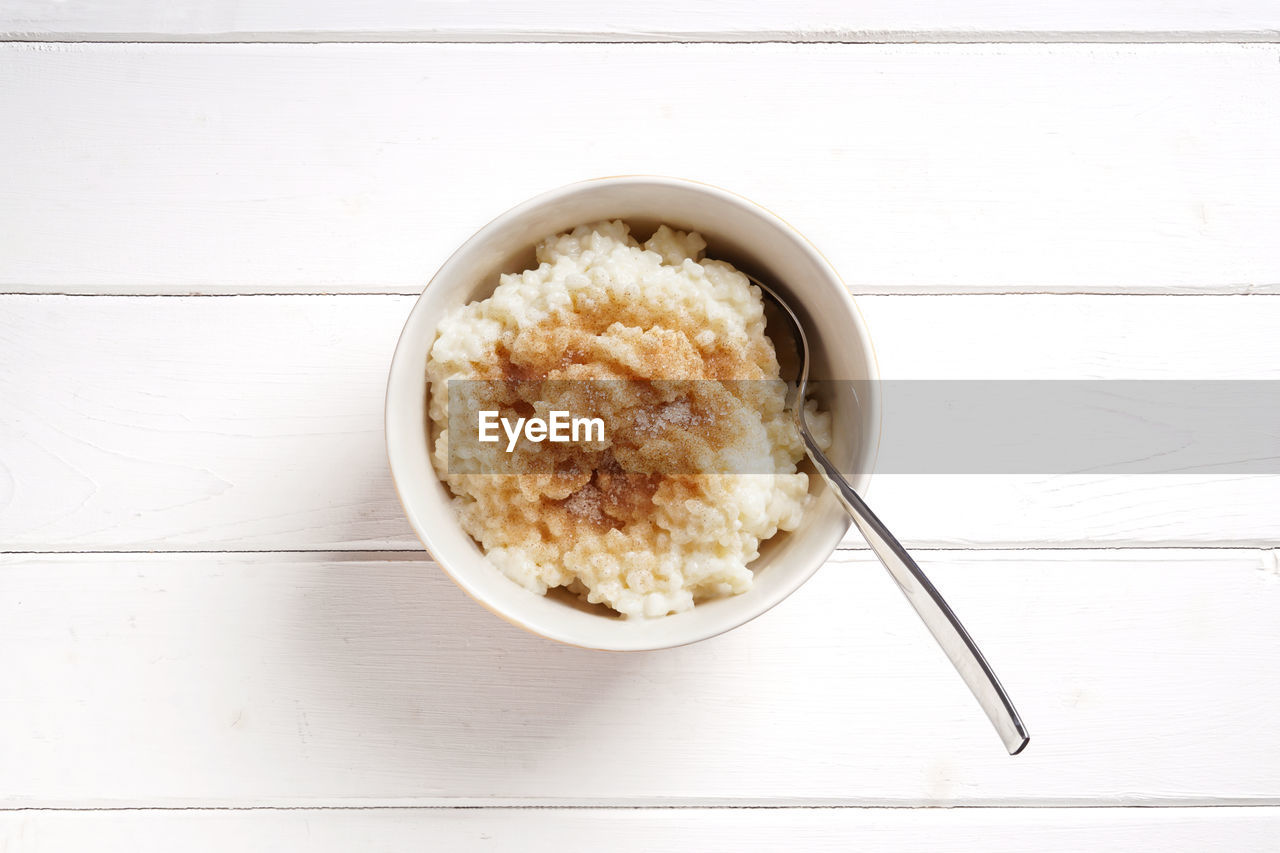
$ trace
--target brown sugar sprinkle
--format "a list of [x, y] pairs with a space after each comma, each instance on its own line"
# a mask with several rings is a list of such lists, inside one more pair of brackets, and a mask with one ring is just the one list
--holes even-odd
[[611, 518], [624, 524], [646, 519], [652, 512], [654, 495], [664, 475], [648, 475], [623, 472], [614, 462], [596, 470], [594, 482], [602, 497], [601, 504], [602, 511]]
[[594, 524], [604, 524], [605, 517], [601, 507], [602, 494], [593, 484], [589, 483], [562, 501], [561, 505], [570, 515], [577, 519]]
[[646, 520], [654, 510], [653, 497], [664, 477], [660, 475], [645, 475], [624, 472], [610, 456], [606, 455], [606, 460], [592, 473], [591, 480], [566, 498], [553, 503], [574, 520], [599, 527], [622, 528], [629, 524]]
[[[559, 523], [541, 526], [541, 538], [556, 538], [558, 530], [573, 538], [573, 529], [623, 528], [652, 519], [655, 495], [682, 500], [702, 497], [701, 479], [691, 470], [692, 462], [736, 441], [734, 411], [752, 404], [733, 395], [733, 381], [723, 385], [713, 380], [763, 379], [775, 364], [771, 344], [761, 335], [726, 342], [721, 335], [698, 344], [703, 327], [678, 311], [657, 319], [649, 305], [611, 301], [555, 313], [536, 325], [504, 335], [495, 348], [492, 361], [474, 364], [478, 378], [495, 380], [494, 405], [507, 413], [528, 416], [538, 407], [570, 411], [577, 416], [602, 417], [606, 424], [607, 447], [544, 444], [530, 449], [517, 465], [520, 474], [519, 492], [559, 516]], [[554, 380], [612, 380], [559, 382]]]
[[647, 435], [653, 435], [663, 433], [673, 426], [688, 430], [708, 424], [709, 419], [700, 413], [695, 412], [687, 398], [677, 400], [661, 404], [655, 408], [645, 408], [637, 410], [634, 417], [634, 424], [637, 431]]

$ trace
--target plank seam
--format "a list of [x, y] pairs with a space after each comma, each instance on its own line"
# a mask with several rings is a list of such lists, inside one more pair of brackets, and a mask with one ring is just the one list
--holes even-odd
[[[955, 297], [978, 296], [1078, 296], [1149, 297], [1169, 298], [1174, 297], [1197, 298], [1236, 296], [1261, 297], [1280, 297], [1280, 283], [1257, 286], [1212, 285], [1200, 290], [1185, 289], [1089, 290], [1020, 289], [1016, 290], [936, 290], [924, 287], [907, 290], [878, 289], [872, 290], [849, 290], [852, 297]], [[323, 291], [292, 289], [212, 292], [138, 292], [107, 290], [91, 292], [84, 290], [33, 291], [0, 289], [0, 296], [27, 297], [110, 298], [218, 298], [296, 296], [321, 297], [418, 297], [423, 290]]]
[[81, 812], [194, 812], [389, 811], [499, 810], [510, 811], [540, 810], [551, 811], [625, 810], [643, 811], [680, 810], [728, 810], [739, 811], [762, 810], [780, 811], [795, 810], [863, 810], [873, 811], [966, 810], [1002, 811], [1012, 809], [1043, 810], [1142, 809], [1271, 809], [1280, 807], [1280, 798], [1255, 801], [1188, 803], [1173, 802], [1137, 805], [1108, 802], [1047, 805], [1043, 804], [962, 804], [950, 805], [928, 804], [917, 805], [899, 804], [730, 804], [602, 804], [524, 805], [518, 804], [408, 805], [378, 804], [340, 805], [248, 805], [230, 806], [206, 805], [84, 806], [32, 806], [0, 807], [0, 814], [28, 812], [76, 813]]
[[977, 31], [970, 34], [951, 31], [891, 31], [850, 34], [803, 33], [792, 36], [772, 33], [761, 34], [703, 33], [656, 35], [651, 38], [611, 38], [606, 33], [550, 34], [543, 38], [527, 32], [482, 34], [461, 32], [457, 36], [408, 33], [402, 38], [388, 37], [387, 33], [332, 32], [317, 38], [314, 33], [267, 32], [256, 35], [243, 33], [209, 34], [200, 37], [185, 33], [177, 35], [125, 33], [66, 34], [50, 33], [34, 38], [28, 33], [0, 34], [0, 42], [19, 44], [115, 44], [136, 45], [165, 44], [188, 45], [350, 44], [557, 45], [752, 44], [910, 45], [1101, 44], [1129, 45], [1190, 44], [1280, 44], [1280, 29], [1265, 28], [1256, 30], [1158, 31]]
[[[352, 557], [375, 558], [380, 555], [421, 556], [428, 561], [435, 562], [424, 548], [379, 549], [286, 548], [282, 549], [196, 549], [174, 550], [141, 549], [125, 550], [0, 550], [0, 557], [109, 556], [144, 556], [165, 557], [221, 555], [226, 556], [273, 554], [315, 555], [321, 554], [344, 558]], [[1177, 544], [1145, 543], [1130, 545], [1088, 545], [1065, 543], [1018, 545], [935, 546], [925, 545], [910, 546], [911, 550], [936, 554], [968, 554], [993, 552], [1004, 553], [1057, 551], [1118, 552], [1163, 551], [1258, 552], [1276, 554], [1275, 542], [1268, 541], [1262, 544]], [[836, 554], [851, 553], [864, 554], [870, 551], [869, 546], [842, 544], [835, 549]]]

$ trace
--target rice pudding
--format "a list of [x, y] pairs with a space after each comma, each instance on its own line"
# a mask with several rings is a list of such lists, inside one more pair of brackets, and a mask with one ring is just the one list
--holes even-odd
[[[585, 225], [543, 241], [536, 249], [537, 269], [502, 276], [493, 296], [456, 309], [440, 323], [427, 363], [433, 465], [451, 490], [462, 526], [503, 574], [537, 594], [558, 586], [628, 617], [657, 617], [690, 609], [701, 600], [746, 592], [761, 542], [797, 526], [808, 502], [808, 476], [796, 469], [804, 450], [792, 419], [785, 411], [786, 390], [766, 328], [761, 292], [727, 262], [705, 259], [702, 237], [661, 226], [643, 245], [618, 221]], [[528, 418], [566, 411], [599, 417], [608, 425], [605, 435], [556, 445], [516, 441], [477, 445], [474, 435], [457, 436], [463, 408], [469, 416], [491, 410]], [[828, 444], [830, 419], [810, 404], [808, 420], [819, 443]]]

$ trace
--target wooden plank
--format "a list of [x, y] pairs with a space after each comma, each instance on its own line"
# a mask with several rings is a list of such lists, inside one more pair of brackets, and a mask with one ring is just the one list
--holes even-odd
[[0, 18], [0, 34], [11, 39], [162, 41], [525, 41], [863, 41], [1180, 40], [1276, 40], [1280, 17], [1274, 5], [1260, 0], [1207, 4], [1186, 0], [1118, 0], [1013, 4], [996, 0], [937, 0], [928, 4], [904, 4], [881, 0], [851, 4], [830, 0], [804, 0], [782, 6], [717, 0], [691, 5], [665, 0], [640, 6], [628, 3], [557, 0], [532, 7], [514, 0], [473, 0], [464, 4], [447, 0], [373, 0], [358, 4], [289, 0], [244, 4], [125, 0], [108, 4], [83, 0], [50, 3], [39, 0], [10, 0]]
[[1280, 639], [1280, 584], [1274, 552], [1197, 550], [926, 552], [919, 557], [989, 657], [1028, 722], [1033, 742], [1020, 757], [1005, 755], [987, 720], [884, 572], [866, 555], [844, 551], [791, 599], [751, 624], [714, 640], [675, 650], [621, 655], [566, 647], [529, 635], [486, 612], [428, 562], [375, 555], [12, 555], [0, 561], [0, 666], [13, 693], [0, 704], [0, 807], [570, 804], [583, 805], [1177, 805], [1280, 804], [1280, 729], [1272, 723], [1280, 689], [1273, 656]]
[[1029, 837], [1043, 853], [1150, 850], [1195, 853], [1208, 849], [1228, 849], [1242, 853], [1271, 851], [1280, 829], [1280, 808], [1153, 809], [981, 809], [939, 810], [807, 808], [799, 809], [430, 809], [283, 810], [238, 812], [212, 810], [0, 813], [0, 840], [8, 850], [35, 853], [93, 848], [102, 853], [140, 853], [169, 850], [262, 853], [305, 848], [320, 853], [342, 853], [354, 849], [378, 853], [429, 846], [461, 853], [474, 850], [521, 850], [530, 853], [559, 853], [601, 843], [620, 853], [661, 849], [747, 852], [776, 850], [837, 851], [869, 847], [913, 853], [937, 850], [941, 838], [949, 851], [1025, 852]]
[[[419, 548], [391, 487], [382, 434], [382, 406], [386, 369], [412, 298], [393, 296], [289, 296], [214, 298], [4, 296], [0, 306], [0, 548], [11, 551]], [[986, 378], [1273, 379], [1280, 375], [1280, 297], [959, 296], [860, 298], [885, 378]], [[917, 547], [1052, 547], [1060, 545], [1268, 545], [1280, 540], [1280, 477], [1225, 475], [954, 476], [880, 475], [868, 494], [874, 506], [907, 543]], [[886, 420], [885, 447], [895, 440]]]
[[0, 290], [23, 292], [418, 292], [436, 267], [477, 228], [511, 205], [565, 182], [618, 173], [670, 173], [728, 187], [772, 208], [813, 239], [857, 292], [1280, 292], [1280, 170], [1270, 168], [1280, 147], [1280, 63], [1275, 45], [168, 45], [0, 44], [0, 112], [11, 131], [0, 138], [0, 160], [11, 165], [0, 200]]

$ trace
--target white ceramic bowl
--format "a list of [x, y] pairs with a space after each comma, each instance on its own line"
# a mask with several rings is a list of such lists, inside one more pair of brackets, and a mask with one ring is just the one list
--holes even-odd
[[631, 176], [586, 181], [547, 192], [504, 213], [473, 236], [441, 267], [411, 311], [393, 357], [386, 398], [386, 438], [391, 471], [406, 514], [427, 549], [459, 586], [494, 613], [539, 635], [578, 646], [609, 650], [645, 650], [677, 646], [712, 637], [755, 618], [792, 593], [819, 569], [838, 545], [850, 523], [844, 511], [809, 468], [813, 501], [798, 529], [767, 541], [751, 567], [756, 575], [752, 589], [742, 595], [702, 602], [690, 611], [650, 620], [624, 620], [578, 604], [566, 595], [535, 596], [499, 572], [457, 522], [448, 490], [432, 470], [427, 438], [425, 365], [440, 321], [450, 309], [492, 294], [499, 274], [534, 267], [533, 246], [543, 238], [584, 223], [622, 218], [642, 241], [661, 223], [701, 233], [708, 242], [707, 257], [726, 260], [780, 289], [804, 321], [812, 352], [811, 374], [820, 379], [856, 380], [858, 384], [820, 383], [818, 397], [833, 419], [832, 458], [861, 490], [867, 486], [879, 439], [880, 402], [872, 382], [877, 376], [873, 350], [861, 316], [837, 274], [815, 247], [779, 218], [742, 197], [705, 184], [665, 177]]

